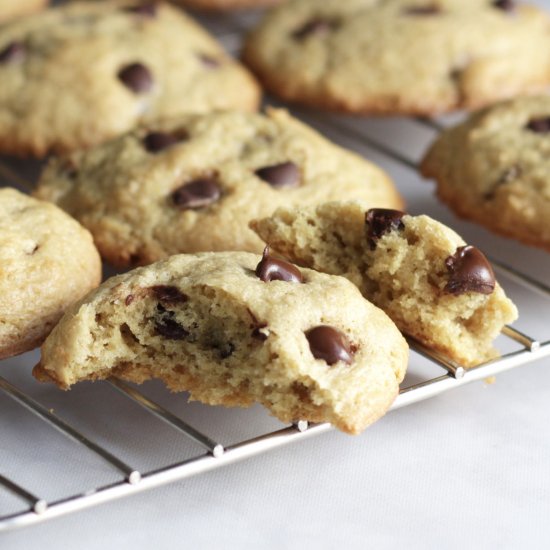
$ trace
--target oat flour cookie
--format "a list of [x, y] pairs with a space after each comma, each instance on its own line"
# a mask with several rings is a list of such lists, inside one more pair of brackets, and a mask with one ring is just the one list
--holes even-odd
[[402, 201], [388, 177], [378, 168], [351, 152], [341, 149], [281, 110], [271, 110], [265, 115], [237, 112], [186, 116], [146, 130], [140, 129], [94, 149], [52, 161], [41, 178], [36, 193], [38, 197], [55, 202], [90, 230], [102, 255], [114, 265], [146, 264], [180, 252], [237, 250], [262, 251], [263, 243], [248, 227], [250, 219], [269, 215], [279, 206], [287, 204], [315, 204], [340, 198], [365, 200], [371, 206], [402, 208]]
[[75, 221], [55, 206], [29, 197], [11, 188], [0, 188], [0, 359], [28, 351], [41, 344], [69, 304], [79, 299], [90, 290], [99, 284], [101, 276], [101, 265], [99, 255], [93, 244], [90, 234]]
[[10, 19], [37, 11], [47, 6], [48, 0], [0, 0], [0, 22], [4, 22]]
[[496, 232], [550, 251], [550, 96], [540, 96], [513, 100], [475, 114], [467, 121], [454, 128], [444, 131], [431, 148], [422, 162], [421, 169], [424, 175], [437, 180], [437, 195], [460, 216], [473, 220]]
[[440, 351], [456, 362], [468, 367], [473, 366], [497, 355], [491, 344], [505, 324], [517, 318], [517, 310], [496, 281], [490, 264], [478, 249], [468, 245], [452, 230], [426, 216], [410, 216], [397, 211], [377, 209], [369, 210], [357, 203], [329, 203], [317, 207], [295, 208], [281, 208], [270, 218], [253, 222], [253, 227], [271, 247], [299, 264], [332, 274], [343, 275], [357, 285], [365, 297], [384, 310], [401, 330], [429, 347]]
[[538, 8], [509, 0], [323, 0], [290, 0], [274, 10], [250, 36], [243, 56], [269, 90], [286, 99], [324, 108], [361, 113], [400, 113], [433, 114], [459, 108], [469, 108], [528, 91], [539, 90], [550, 84], [550, 17]]
[[407, 345], [393, 324], [383, 312], [362, 298], [358, 290], [345, 279], [311, 271], [271, 257], [239, 252], [180, 255], [111, 279], [70, 309], [42, 347], [42, 359], [34, 374], [42, 379], [51, 379], [65, 389], [78, 381], [116, 376], [139, 383], [151, 378], [160, 378], [172, 391], [189, 391], [192, 398], [212, 405], [247, 406], [259, 401], [283, 422], [302, 419], [318, 422], [327, 421], [346, 432], [357, 433], [384, 413], [397, 394], [407, 363]]
[[0, 28], [0, 150], [5, 153], [44, 155], [50, 151], [59, 152], [90, 146], [127, 131], [140, 123], [148, 123], [185, 112], [201, 112], [229, 108], [252, 110], [258, 106], [259, 94], [257, 84], [248, 72], [226, 54], [214, 39], [178, 9], [162, 3], [139, 4], [130, 2], [76, 2], [19, 20]]

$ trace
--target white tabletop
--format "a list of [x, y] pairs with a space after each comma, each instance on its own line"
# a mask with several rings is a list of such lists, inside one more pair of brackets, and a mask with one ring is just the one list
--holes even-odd
[[[500, 374], [494, 384], [476, 382], [390, 413], [357, 438], [332, 431], [196, 477], [35, 525], [0, 534], [1, 550], [140, 548], [170, 549], [175, 548], [364, 548], [453, 549], [457, 548], [548, 549], [550, 545], [550, 367], [547, 359]], [[38, 356], [35, 352], [0, 363], [1, 374], [119, 456], [145, 470], [173, 463], [196, 454], [197, 448], [153, 419], [111, 388], [101, 384], [82, 384], [67, 394], [33, 380], [29, 373]], [[337, 123], [394, 148], [415, 162], [436, 133], [417, 121], [352, 119], [326, 115], [314, 117], [314, 123], [341, 144], [348, 145], [386, 168], [396, 181], [412, 213], [427, 213], [446, 223], [489, 254], [545, 282], [550, 278], [550, 255], [491, 234], [481, 228], [458, 220], [433, 198], [433, 185], [422, 180], [414, 171], [370, 147], [347, 131], [334, 130]], [[117, 480], [111, 468], [38, 420], [6, 396], [0, 395], [0, 461], [2, 472], [49, 500]], [[145, 384], [144, 391], [186, 419], [209, 429], [209, 433], [226, 445], [281, 426], [259, 407], [246, 411], [221, 409], [185, 403], [182, 395], [169, 395], [159, 384]], [[521, 318], [515, 326], [541, 340], [550, 340], [550, 301], [536, 296], [501, 277], [504, 287], [519, 304]], [[13, 505], [13, 499], [5, 492], [0, 493], [0, 513]], [[18, 170], [35, 170], [30, 164], [17, 163]], [[550, 9], [550, 0], [539, 2]]]

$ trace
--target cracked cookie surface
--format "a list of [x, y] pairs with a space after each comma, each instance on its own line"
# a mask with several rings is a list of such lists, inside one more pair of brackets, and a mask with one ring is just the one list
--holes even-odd
[[323, 108], [360, 113], [400, 113], [430, 115], [460, 108], [471, 108], [530, 91], [540, 90], [550, 84], [550, 17], [538, 8], [517, 2], [496, 2], [492, 0], [336, 0], [291, 0], [273, 10], [250, 36], [245, 47], [244, 58], [268, 89], [285, 99]]
[[91, 235], [74, 220], [54, 205], [34, 199], [10, 188], [0, 188], [0, 359], [22, 353], [40, 345], [68, 306], [99, 284], [101, 277], [101, 264], [99, 255], [93, 244]]
[[260, 93], [256, 82], [246, 69], [230, 57], [210, 35], [180, 10], [163, 3], [139, 5], [135, 2], [75, 2], [9, 23], [0, 29], [0, 151], [11, 154], [43, 156], [49, 152], [58, 152], [92, 146], [129, 130], [141, 123], [149, 123], [188, 112], [205, 112], [229, 108], [253, 110], [257, 107]]
[[65, 389], [78, 381], [115, 376], [139, 383], [151, 378], [162, 379], [172, 391], [188, 391], [191, 398], [213, 405], [247, 406], [259, 401], [284, 423], [302, 419], [317, 422], [328, 421], [347, 433], [358, 433], [382, 415], [393, 402], [406, 369], [408, 348], [398, 330], [383, 312], [362, 298], [357, 288], [345, 279], [294, 267], [286, 262], [244, 252], [228, 252], [176, 256], [107, 280], [95, 291], [70, 309], [43, 345], [41, 362], [33, 373], [41, 380], [52, 380]]
[[445, 130], [431, 147], [421, 164], [422, 174], [437, 181], [437, 196], [462, 217], [475, 221], [495, 232], [550, 251], [550, 148], [550, 96], [521, 98], [503, 103], [475, 114], [458, 126]]
[[146, 264], [176, 253], [233, 250], [262, 251], [262, 242], [247, 225], [252, 218], [270, 215], [277, 206], [287, 204], [315, 204], [340, 198], [365, 200], [371, 206], [401, 208], [402, 201], [393, 184], [381, 169], [358, 156], [335, 145], [282, 110], [269, 110], [266, 115], [236, 112], [189, 116], [169, 121], [149, 129], [139, 129], [94, 149], [53, 160], [41, 178], [36, 191], [37, 196], [54, 202], [77, 219], [91, 231], [103, 257], [115, 265]]
[[498, 355], [492, 344], [504, 325], [517, 318], [517, 310], [496, 281], [490, 264], [479, 250], [466, 244], [453, 230], [426, 216], [409, 216], [402, 212], [377, 209], [370, 210], [358, 203], [328, 203], [315, 207], [279, 208], [272, 217], [252, 222], [252, 226], [272, 248], [298, 264], [324, 272], [346, 277], [358, 287], [366, 298], [385, 311], [401, 330], [430, 348], [438, 350], [462, 366], [471, 367]]

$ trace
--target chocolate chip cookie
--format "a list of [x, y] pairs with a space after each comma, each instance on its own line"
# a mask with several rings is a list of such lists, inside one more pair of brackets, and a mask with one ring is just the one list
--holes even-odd
[[270, 218], [253, 222], [252, 226], [271, 247], [299, 264], [328, 273], [344, 276], [358, 286], [364, 296], [386, 312], [401, 330], [427, 346], [437, 350], [461, 365], [470, 367], [496, 356], [492, 342], [505, 324], [517, 318], [517, 310], [496, 281], [491, 265], [477, 248], [467, 245], [453, 230], [426, 216], [411, 216], [395, 210], [369, 209], [358, 203], [328, 203], [315, 207], [281, 208]]
[[49, 0], [0, 0], [0, 23], [16, 17], [29, 14], [44, 8], [47, 4]]
[[103, 257], [117, 266], [149, 263], [180, 252], [239, 250], [260, 252], [264, 244], [247, 225], [252, 218], [270, 215], [280, 205], [316, 204], [340, 198], [365, 200], [370, 206], [402, 208], [402, 201], [390, 180], [381, 170], [360, 157], [333, 144], [282, 110], [269, 110], [266, 115], [237, 112], [187, 116], [148, 128], [138, 129], [102, 146], [52, 161], [41, 178], [36, 193], [38, 197], [55, 202], [91, 231]]
[[106, 2], [75, 2], [15, 21], [0, 28], [0, 152], [21, 155], [29, 154], [41, 156], [49, 152], [68, 151], [97, 144], [131, 129], [139, 123], [147, 123], [188, 112], [204, 112], [228, 108], [255, 110], [259, 100], [259, 89], [254, 79], [243, 67], [228, 56], [217, 42], [180, 10], [163, 3], [140, 4], [126, 1]]
[[99, 255], [93, 244], [91, 235], [74, 220], [54, 205], [34, 199], [9, 188], [0, 188], [0, 359], [23, 353], [41, 344], [68, 306], [99, 284], [101, 276], [101, 265]]
[[406, 368], [408, 352], [406, 343], [394, 325], [383, 312], [365, 300], [351, 283], [343, 278], [297, 268], [285, 261], [272, 257], [267, 250], [263, 256], [237, 252], [179, 255], [111, 279], [70, 309], [43, 345], [41, 362], [33, 373], [42, 380], [52, 380], [65, 389], [79, 381], [114, 376], [140, 383], [151, 378], [160, 378], [172, 391], [188, 391], [192, 399], [215, 405], [246, 406], [259, 401], [283, 422], [303, 419], [315, 422], [330, 422], [345, 432], [358, 433], [384, 413], [395, 398]]
[[289, 0], [270, 13], [248, 39], [243, 56], [268, 89], [285, 99], [323, 108], [356, 113], [400, 113], [429, 115], [459, 108], [471, 108], [530, 91], [540, 90], [550, 84], [550, 17], [536, 7], [513, 1], [475, 0], [383, 0]]
[[513, 100], [475, 114], [467, 121], [442, 133], [426, 155], [421, 165], [422, 174], [437, 181], [437, 195], [459, 215], [477, 222], [498, 233], [515, 238], [525, 243], [550, 250], [550, 96], [540, 96]]

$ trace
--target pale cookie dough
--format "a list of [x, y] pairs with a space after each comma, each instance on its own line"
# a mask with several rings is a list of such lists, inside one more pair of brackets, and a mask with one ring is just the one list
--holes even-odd
[[437, 196], [451, 207], [458, 215], [477, 222], [498, 233], [550, 251], [550, 96], [515, 99], [475, 114], [467, 121], [443, 132], [427, 153], [421, 165], [421, 171], [425, 176], [437, 180]]
[[10, 19], [24, 15], [26, 15], [44, 8], [48, 4], [48, 0], [0, 0], [0, 22], [4, 22]]
[[101, 264], [99, 255], [93, 244], [91, 235], [74, 220], [54, 205], [34, 199], [10, 188], [0, 188], [0, 359], [22, 353], [40, 345], [68, 306], [99, 284], [101, 277]]
[[550, 84], [550, 17], [537, 7], [508, 0], [291, 0], [273, 10], [250, 36], [244, 49], [244, 58], [268, 89], [284, 99], [322, 108], [357, 113], [398, 113], [430, 115], [460, 108], [472, 108], [519, 94], [543, 89]]
[[113, 376], [140, 383], [151, 378], [160, 378], [172, 391], [188, 391], [192, 399], [215, 405], [247, 406], [259, 401], [284, 423], [302, 419], [317, 422], [330, 422], [344, 432], [357, 433], [384, 414], [395, 398], [407, 364], [408, 348], [400, 333], [384, 313], [362, 298], [358, 290], [347, 280], [305, 269], [299, 270], [286, 262], [248, 253], [231, 252], [174, 256], [164, 261], [112, 278], [69, 310], [42, 347], [42, 359], [34, 374], [41, 379], [54, 381], [64, 389], [79, 381], [101, 379]]
[[504, 325], [516, 319], [517, 310], [496, 281], [490, 264], [479, 250], [468, 246], [454, 231], [426, 216], [411, 216], [395, 211], [374, 210], [367, 214], [365, 206], [357, 203], [329, 203], [317, 207], [295, 208], [281, 208], [270, 218], [253, 222], [252, 226], [273, 249], [299, 264], [324, 272], [344, 276], [358, 286], [364, 296], [386, 312], [401, 330], [427, 346], [441, 352], [453, 361], [466, 367], [471, 367], [497, 355], [492, 343]]
[[139, 4], [135, 1], [107, 2], [75, 2], [15, 21], [0, 28], [0, 152], [21, 155], [41, 155], [92, 146], [127, 131], [141, 123], [151, 123], [168, 117], [190, 112], [208, 112], [218, 109], [254, 110], [258, 105], [260, 93], [256, 82], [246, 69], [227, 55], [216, 41], [178, 8], [162, 3]]
[[362, 199], [371, 206], [401, 208], [403, 203], [393, 184], [382, 170], [357, 155], [338, 147], [282, 110], [269, 110], [266, 115], [237, 112], [187, 116], [147, 129], [139, 129], [92, 150], [52, 161], [41, 178], [36, 193], [38, 197], [53, 201], [77, 219], [90, 230], [103, 257], [117, 266], [145, 264], [182, 252], [241, 250], [261, 252], [263, 243], [248, 226], [250, 219], [270, 215], [278, 206], [320, 203], [338, 199]]

